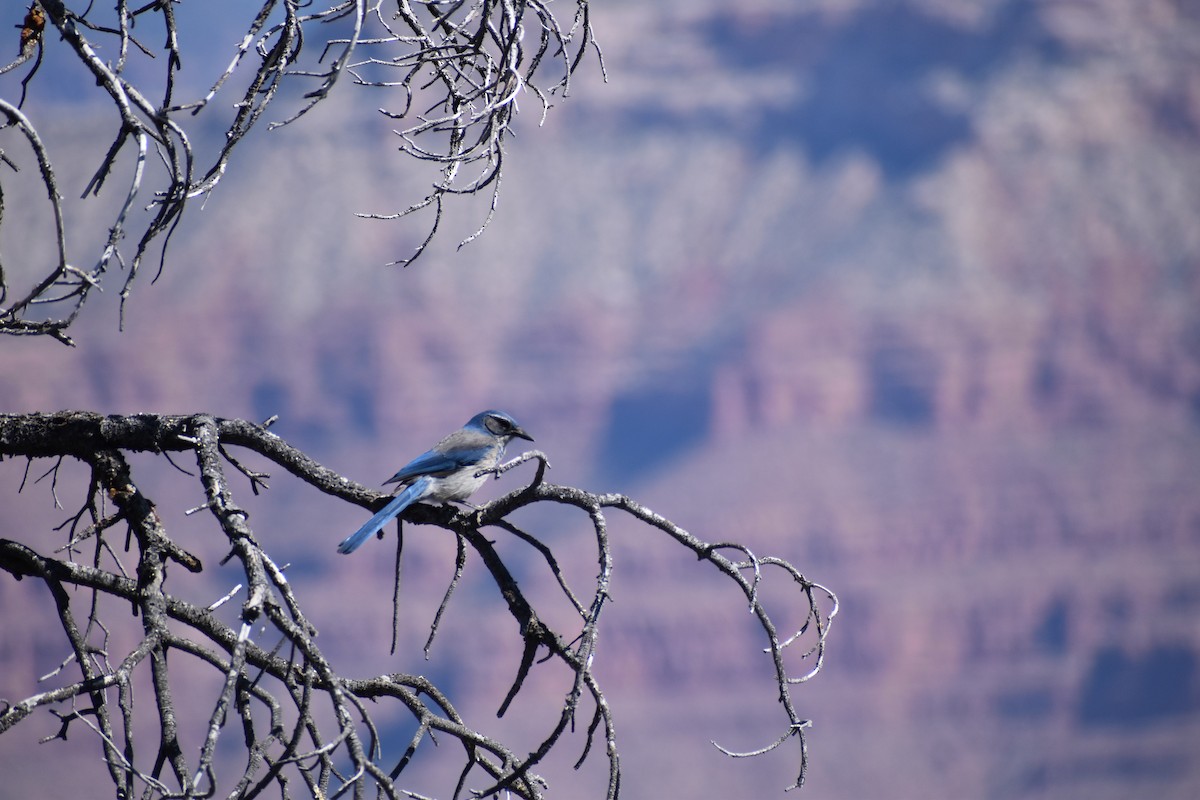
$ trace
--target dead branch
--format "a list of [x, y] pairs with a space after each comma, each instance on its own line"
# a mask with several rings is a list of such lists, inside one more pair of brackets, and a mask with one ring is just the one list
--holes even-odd
[[[232, 167], [232, 154], [272, 108], [282, 112], [270, 128], [295, 122], [327, 97], [342, 79], [382, 96], [385, 116], [403, 123], [396, 131], [403, 156], [435, 163], [443, 173], [428, 195], [414, 203], [402, 198], [398, 214], [363, 213], [363, 217], [398, 218], [432, 206], [427, 235], [402, 264], [419, 257], [440, 227], [445, 200], [488, 190], [493, 209], [501, 180], [504, 149], [522, 92], [533, 94], [544, 118], [551, 95], [568, 93], [571, 77], [588, 51], [600, 54], [593, 37], [587, 0], [575, 0], [572, 24], [564, 25], [541, 0], [437, 2], [400, 0], [384, 11], [383, 0], [334, 0], [325, 8], [291, 0], [263, 0], [223, 71], [201, 97], [179, 97], [177, 74], [184, 57], [180, 47], [180, 19], [174, 2], [152, 2], [140, 5], [35, 0], [20, 23], [20, 54], [0, 75], [33, 62], [22, 82], [20, 103], [0, 99], [0, 160], [15, 172], [29, 162], [38, 168], [55, 224], [57, 258], [45, 265], [21, 264], [35, 279], [20, 279], [0, 268], [0, 334], [50, 336], [66, 344], [74, 344], [67, 332], [93, 291], [109, 282], [113, 270], [125, 273], [120, 283], [121, 310], [148, 260], [157, 275], [165, 267], [167, 246], [187, 207], [209, 195]], [[22, 107], [27, 94], [39, 92], [38, 72], [44, 58], [79, 61], [117, 114], [110, 142], [81, 196], [112, 210], [106, 239], [95, 253], [71, 264], [65, 254], [75, 251], [53, 167], [57, 154]], [[195, 144], [205, 122], [235, 108], [211, 157]], [[276, 108], [284, 87], [300, 88], [297, 108]], [[134, 34], [146, 30], [164, 31], [161, 46], [152, 46]], [[491, 220], [490, 210], [477, 231], [462, 241], [474, 239]]]
[[[69, 546], [60, 558], [16, 541], [0, 540], [0, 570], [17, 579], [32, 578], [49, 587], [70, 654], [53, 674], [68, 678], [62, 687], [32, 694], [0, 709], [0, 736], [39, 710], [59, 718], [61, 739], [75, 725], [95, 733], [118, 796], [207, 796], [233, 786], [230, 797], [251, 797], [274, 785], [287, 797], [290, 782], [301, 781], [314, 796], [333, 797], [347, 791], [393, 798], [412, 796], [400, 783], [414, 754], [440, 737], [458, 742], [460, 767], [449, 795], [547, 797], [547, 785], [535, 770], [585, 715], [585, 743], [576, 768], [598, 749], [607, 762], [606, 799], [619, 797], [621, 777], [615, 718], [592, 666], [604, 657], [599, 638], [613, 574], [608, 515], [616, 510], [663, 535], [734, 583], [743, 594], [774, 665], [774, 688], [782, 709], [779, 738], [750, 754], [718, 748], [729, 756], [748, 757], [768, 752], [795, 738], [799, 753], [796, 786], [803, 784], [807, 766], [806, 727], [793, 702], [793, 691], [821, 668], [829, 625], [838, 609], [835, 595], [780, 558], [756, 556], [742, 543], [708, 543], [623, 495], [597, 494], [545, 482], [546, 456], [534, 450], [496, 470], [496, 474], [530, 460], [539, 464], [531, 483], [479, 508], [412, 506], [402, 516], [408, 523], [437, 525], [454, 533], [458, 544], [454, 576], [430, 628], [429, 648], [469, 552], [482, 561], [520, 635], [522, 654], [498, 713], [506, 714], [534, 670], [556, 665], [572, 677], [555, 719], [534, 747], [520, 752], [485, 733], [456, 709], [450, 697], [424, 677], [397, 673], [363, 679], [336, 672], [302, 609], [303, 586], [293, 586], [259, 543], [229, 481], [230, 448], [249, 450], [290, 472], [320, 492], [374, 510], [388, 499], [323, 467], [260, 425], [208, 416], [103, 416], [82, 411], [52, 414], [0, 415], [0, 458], [73, 458], [89, 466], [90, 476], [77, 523], [90, 518], [86, 537], [67, 529]], [[206, 607], [173, 592], [169, 564], [194, 573], [203, 569], [200, 559], [176, 541], [151, 500], [140, 490], [125, 453], [191, 453], [208, 515], [241, 575], [240, 587]], [[507, 518], [516, 510], [543, 501], [578, 508], [590, 521], [599, 569], [587, 592], [569, 586], [551, 549], [535, 535], [519, 529]], [[538, 551], [552, 580], [575, 609], [577, 620], [558, 630], [545, 622], [484, 530], [506, 530]], [[179, 713], [175, 666], [183, 658], [215, 672], [221, 687], [205, 719], [184, 719]], [[784, 575], [806, 613], [799, 629], [781, 634], [760, 590], [776, 573]], [[417, 727], [406, 744], [383, 740], [366, 701], [405, 710]], [[124, 654], [112, 651], [112, 598], [133, 609], [141, 625], [136, 644]], [[239, 776], [216, 756], [229, 717], [240, 720], [239, 743], [247, 758]], [[137, 568], [126, 574], [107, 540], [117, 535], [122, 521]], [[130, 735], [133, 720], [149, 717], [158, 735], [150, 752]], [[155, 706], [149, 712], [130, 690], [135, 675], [148, 674]], [[199, 752], [188, 752], [181, 744], [184, 726], [205, 730]], [[235, 596], [243, 600], [236, 624], [222, 620], [215, 610]], [[804, 647], [808, 670], [792, 674], [785, 650]], [[255, 471], [252, 488], [265, 476]]]

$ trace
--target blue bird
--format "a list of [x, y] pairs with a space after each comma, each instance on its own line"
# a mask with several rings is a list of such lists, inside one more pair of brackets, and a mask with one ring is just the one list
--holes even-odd
[[500, 464], [506, 446], [513, 437], [534, 441], [509, 414], [489, 409], [475, 415], [460, 429], [442, 439], [431, 449], [411, 461], [384, 483], [397, 483], [396, 496], [360, 528], [338, 545], [338, 553], [350, 554], [412, 504], [421, 501], [464, 501], [484, 484], [488, 476], [477, 473], [493, 469]]

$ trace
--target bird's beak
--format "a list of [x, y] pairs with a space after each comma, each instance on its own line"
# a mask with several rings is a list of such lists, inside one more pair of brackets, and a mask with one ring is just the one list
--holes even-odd
[[515, 438], [521, 438], [533, 442], [534, 438], [518, 426], [511, 431], [511, 436]]

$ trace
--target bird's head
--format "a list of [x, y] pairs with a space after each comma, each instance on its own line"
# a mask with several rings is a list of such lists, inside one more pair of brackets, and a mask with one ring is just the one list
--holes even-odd
[[469, 421], [465, 427], [475, 429], [503, 439], [507, 442], [513, 438], [521, 438], [533, 442], [533, 437], [523, 430], [511, 416], [504, 412], [493, 410], [488, 410], [478, 414]]

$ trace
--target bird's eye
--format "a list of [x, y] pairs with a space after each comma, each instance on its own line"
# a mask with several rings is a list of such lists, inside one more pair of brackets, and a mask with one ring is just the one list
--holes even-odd
[[489, 428], [493, 433], [500, 434], [506, 433], [512, 428], [512, 424], [505, 418], [497, 416], [491, 416], [488, 418]]

